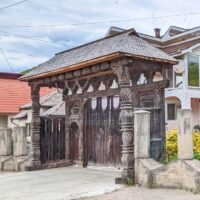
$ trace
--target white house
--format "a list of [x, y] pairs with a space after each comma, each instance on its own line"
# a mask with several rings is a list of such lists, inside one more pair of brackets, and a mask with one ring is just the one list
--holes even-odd
[[[191, 29], [186, 29], [174, 26], [170, 26], [166, 32], [161, 37], [160, 33], [160, 29], [156, 28], [155, 31], [155, 36], [153, 36], [141, 33], [138, 33], [141, 37], [155, 46], [161, 49], [170, 55], [177, 59], [181, 61], [179, 65], [174, 67], [173, 71], [171, 74], [171, 82], [170, 87], [166, 89], [165, 95], [166, 99], [166, 115], [167, 129], [172, 129], [177, 127], [177, 121], [176, 123], [177, 113], [177, 109], [182, 108], [192, 109], [193, 113], [193, 126], [200, 125], [200, 61], [200, 27], [196, 27]], [[108, 32], [106, 36], [115, 34], [115, 33], [123, 31], [123, 29], [116, 27], [111, 27]], [[156, 78], [160, 78], [158, 74]]]

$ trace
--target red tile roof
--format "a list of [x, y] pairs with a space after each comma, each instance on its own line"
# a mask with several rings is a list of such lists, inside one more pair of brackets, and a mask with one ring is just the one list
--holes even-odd
[[[31, 93], [30, 88], [26, 82], [24, 82], [11, 78], [1, 78], [1, 75], [0, 78], [0, 114], [15, 114], [19, 112], [19, 107], [31, 101]], [[47, 88], [41, 88], [40, 95], [42, 96], [53, 91], [53, 89]]]

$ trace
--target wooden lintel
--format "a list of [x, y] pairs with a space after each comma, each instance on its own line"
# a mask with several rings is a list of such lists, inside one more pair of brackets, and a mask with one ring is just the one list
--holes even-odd
[[[100, 90], [91, 92], [79, 93], [81, 94], [66, 95], [64, 96], [64, 100], [71, 100], [69, 101], [76, 100], [85, 99], [98, 97], [111, 96], [119, 95], [120, 91], [120, 89], [119, 88], [114, 88], [116, 89]], [[131, 87], [131, 89], [133, 92], [134, 94], [134, 91], [138, 91], [142, 92], [150, 90], [158, 89], [162, 89], [166, 88], [169, 84], [169, 80], [164, 80], [162, 81], [161, 81], [145, 84], [134, 86]]]
[[137, 85], [133, 87], [132, 88], [133, 91], [136, 90], [141, 92], [149, 90], [165, 88], [169, 86], [169, 83], [170, 81], [166, 79], [166, 80], [159, 81], [155, 82], [149, 83], [138, 85]]
[[116, 89], [102, 90], [92, 92], [88, 92], [79, 94], [68, 95], [64, 96], [64, 100], [69, 101], [79, 100], [82, 99], [86, 99], [98, 97], [110, 96], [114, 96], [119, 95], [120, 90], [118, 89], [120, 88], [114, 88]]

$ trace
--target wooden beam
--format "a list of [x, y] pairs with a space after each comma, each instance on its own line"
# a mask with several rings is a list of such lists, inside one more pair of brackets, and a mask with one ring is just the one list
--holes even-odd
[[[118, 88], [113, 88], [115, 89], [101, 90], [91, 92], [79, 93], [81, 94], [65, 95], [64, 98], [66, 100], [75, 100], [93, 98], [97, 97], [112, 96], [119, 95], [120, 91], [120, 89]], [[131, 88], [134, 92], [137, 91], [142, 92], [150, 90], [165, 88], [169, 85], [169, 80], [165, 80], [161, 81], [145, 84], [133, 86]]]

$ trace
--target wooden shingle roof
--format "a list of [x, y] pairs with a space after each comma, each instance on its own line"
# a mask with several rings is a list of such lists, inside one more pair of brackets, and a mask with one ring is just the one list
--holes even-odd
[[27, 80], [46, 76], [44, 75], [49, 75], [54, 72], [55, 74], [65, 70], [68, 71], [73, 68], [74, 65], [78, 66], [88, 61], [96, 61], [101, 58], [110, 56], [118, 54], [124, 54], [135, 57], [140, 58], [148, 59], [152, 61], [159, 62], [174, 64], [177, 62], [174, 59], [164, 52], [153, 46], [139, 37], [134, 29], [130, 29], [123, 32], [113, 36], [106, 37], [78, 47], [59, 53], [49, 60], [39, 65], [31, 71], [23, 76], [21, 79], [23, 80]]

